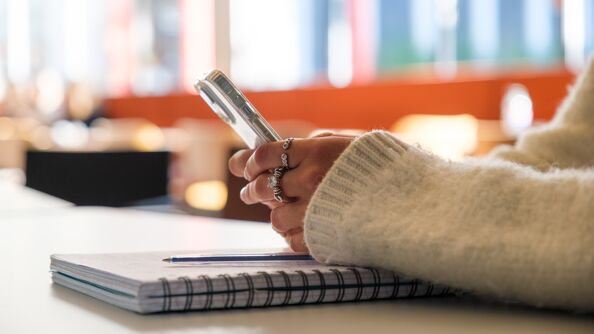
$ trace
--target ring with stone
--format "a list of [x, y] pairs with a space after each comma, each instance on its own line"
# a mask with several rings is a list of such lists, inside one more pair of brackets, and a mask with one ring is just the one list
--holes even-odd
[[268, 181], [267, 185], [269, 189], [273, 189], [278, 186], [280, 185], [280, 179], [276, 176], [273, 174], [272, 174], [268, 176]]

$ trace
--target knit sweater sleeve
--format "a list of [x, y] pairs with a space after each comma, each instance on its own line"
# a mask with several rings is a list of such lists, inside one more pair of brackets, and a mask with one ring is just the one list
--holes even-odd
[[551, 123], [524, 136], [515, 147], [497, 150], [490, 159], [472, 159], [462, 162], [446, 161], [400, 141], [388, 133], [380, 131], [368, 133], [355, 140], [336, 161], [313, 195], [305, 216], [305, 240], [313, 256], [320, 262], [382, 267], [423, 279], [472, 291], [544, 306], [594, 310], [594, 168], [594, 66], [590, 65]]
[[581, 168], [594, 166], [594, 57], [585, 71], [578, 79], [575, 85], [561, 105], [552, 121], [542, 126], [529, 130], [521, 136], [515, 146], [501, 146], [492, 151], [489, 157], [506, 160], [534, 167], [540, 170], [547, 170], [551, 168]]
[[472, 291], [539, 305], [594, 310], [594, 171], [565, 170], [543, 173], [527, 167], [504, 161], [472, 160], [464, 162], [449, 162], [402, 143], [386, 132], [371, 132], [355, 140], [337, 160], [314, 194], [306, 212], [305, 223], [305, 240], [313, 256], [320, 262], [385, 268], [418, 278]]

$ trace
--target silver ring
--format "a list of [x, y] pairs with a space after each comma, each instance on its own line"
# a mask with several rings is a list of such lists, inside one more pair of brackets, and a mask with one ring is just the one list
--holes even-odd
[[289, 149], [294, 139], [295, 138], [290, 137], [285, 139], [283, 144], [282, 147], [284, 151], [281, 155], [281, 163], [283, 168], [289, 169], [289, 158], [287, 150]]
[[268, 181], [267, 185], [269, 189], [273, 189], [278, 186], [280, 185], [280, 179], [274, 175], [272, 175], [272, 174], [268, 176]]
[[281, 203], [285, 202], [282, 196], [282, 190], [278, 189], [278, 191], [275, 191], [274, 194], [274, 198], [277, 202]]
[[287, 151], [290, 147], [294, 138], [290, 137], [284, 140], [282, 147], [284, 152], [280, 155], [281, 161], [281, 166], [274, 169], [273, 173], [268, 178], [268, 187], [273, 190], [274, 199], [279, 202], [286, 202], [283, 197], [283, 193], [281, 185], [281, 180], [285, 172], [289, 170], [289, 157]]
[[293, 137], [290, 137], [285, 139], [282, 147], [285, 151], [289, 149], [294, 139]]
[[273, 172], [273, 176], [279, 179], [280, 180], [284, 175], [284, 173], [289, 169], [287, 169], [283, 167], [276, 167]]
[[283, 176], [287, 169], [283, 167], [279, 167], [274, 170], [273, 174], [268, 177], [268, 186], [272, 189], [274, 197], [275, 200], [279, 202], [286, 202], [283, 198], [283, 193], [281, 185], [281, 180]]
[[281, 159], [282, 167], [287, 168], [289, 167], [288, 158], [288, 154], [285, 152], [281, 154]]

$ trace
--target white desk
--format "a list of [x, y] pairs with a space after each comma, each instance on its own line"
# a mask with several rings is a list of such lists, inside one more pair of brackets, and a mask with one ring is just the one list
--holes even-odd
[[110, 305], [51, 283], [49, 270], [49, 257], [51, 253], [121, 252], [167, 250], [186, 250], [199, 248], [284, 247], [284, 242], [266, 224], [215, 220], [204, 218], [117, 209], [89, 208], [53, 208], [42, 213], [38, 210], [0, 218], [0, 247], [4, 258], [0, 278], [0, 333], [179, 333], [373, 333], [449, 332], [454, 333], [594, 333], [594, 317], [580, 316], [565, 313], [510, 306], [467, 298], [445, 298], [385, 301], [375, 302], [245, 310], [200, 312], [152, 315], [139, 315]]
[[72, 207], [71, 203], [23, 186], [15, 182], [0, 177], [0, 221], [1, 221], [8, 216], [26, 214], [30, 214], [34, 211], [41, 212], [45, 212], [50, 209]]

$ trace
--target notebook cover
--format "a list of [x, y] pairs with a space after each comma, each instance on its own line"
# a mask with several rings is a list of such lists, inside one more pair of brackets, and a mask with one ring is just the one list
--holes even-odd
[[[230, 262], [218, 263], [174, 263], [162, 262], [164, 258], [182, 253], [199, 253], [199, 251], [184, 252], [127, 253], [123, 254], [76, 254], [52, 255], [50, 267], [54, 283], [65, 286], [123, 308], [142, 313], [279, 306], [336, 302], [352, 302], [368, 300], [444, 295], [453, 292], [448, 288], [405, 277], [386, 270], [367, 268], [323, 265], [313, 261]], [[217, 253], [237, 253], [242, 251], [217, 251]]]

